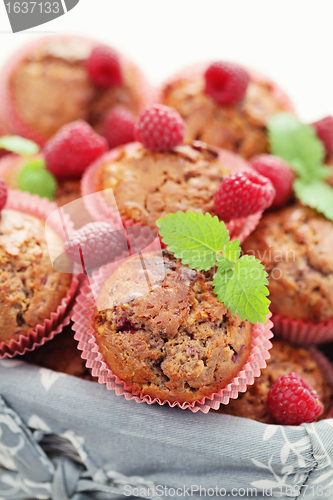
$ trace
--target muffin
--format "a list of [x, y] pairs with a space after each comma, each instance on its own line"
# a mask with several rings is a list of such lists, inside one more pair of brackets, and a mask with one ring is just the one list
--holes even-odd
[[29, 45], [15, 54], [3, 69], [0, 81], [0, 113], [9, 132], [26, 137], [42, 145], [65, 124], [81, 119], [87, 121], [97, 129], [107, 111], [117, 105], [122, 105], [136, 115], [146, 102], [148, 86], [138, 69], [123, 56], [119, 55], [123, 80], [122, 84], [105, 88], [95, 85], [90, 79], [86, 69], [85, 63], [93, 48], [97, 46], [99, 42], [76, 36], [61, 36], [57, 35], [41, 39]]
[[[195, 142], [190, 145], [180, 145], [171, 150], [162, 152], [155, 152], [147, 149], [138, 143], [133, 143], [123, 147], [117, 148], [103, 156], [87, 170], [82, 179], [82, 194], [85, 196], [99, 191], [112, 189], [112, 200], [108, 199], [109, 191], [97, 196], [102, 212], [108, 213], [116, 218], [118, 211], [125, 224], [137, 223], [156, 228], [156, 220], [164, 217], [169, 213], [191, 210], [195, 212], [200, 211], [216, 215], [214, 207], [214, 196], [224, 178], [234, 172], [252, 169], [242, 158], [227, 151], [216, 150], [200, 142]], [[256, 213], [246, 218], [237, 220], [237, 229], [234, 221], [230, 221], [228, 227], [233, 237], [244, 239], [255, 226], [261, 217], [261, 213]], [[97, 218], [101, 216], [96, 213], [93, 217]]]
[[274, 213], [265, 214], [257, 228], [245, 241], [243, 245], [244, 252], [254, 255], [261, 260], [269, 274], [269, 285], [271, 305], [271, 311], [275, 314], [307, 321], [320, 322], [333, 318], [333, 224], [322, 216], [310, 209], [302, 206], [293, 206]]
[[[56, 272], [53, 268], [50, 259], [45, 234], [45, 225], [44, 221], [30, 214], [8, 208], [1, 211], [0, 218], [0, 261], [1, 269], [0, 292], [0, 344], [4, 343], [8, 345], [13, 340], [17, 342], [20, 336], [25, 336], [38, 325], [42, 325], [58, 308], [70, 287], [72, 278], [72, 274]], [[48, 243], [56, 247], [62, 248], [63, 244], [62, 240], [56, 232], [49, 228], [50, 239]]]
[[322, 371], [319, 363], [314, 354], [310, 351], [303, 348], [294, 346], [286, 342], [277, 340], [273, 340], [273, 346], [270, 352], [271, 356], [267, 363], [267, 367], [263, 369], [260, 377], [256, 379], [253, 385], [248, 387], [246, 393], [240, 394], [237, 400], [233, 400], [228, 405], [221, 408], [218, 412], [241, 417], [248, 418], [268, 424], [272, 424], [276, 423], [268, 411], [267, 406], [267, 396], [270, 389], [277, 379], [282, 376], [294, 372], [301, 376], [318, 394], [325, 407], [325, 411], [319, 418], [325, 418], [332, 402], [332, 389], [325, 375]]
[[165, 250], [162, 257], [157, 251], [144, 254], [145, 269], [142, 268], [140, 255], [126, 260], [106, 281], [99, 295], [92, 322], [97, 344], [109, 369], [135, 393], [168, 402], [191, 403], [212, 395], [226, 386], [246, 363], [251, 349], [252, 325], [247, 321], [241, 321], [238, 314], [234, 314], [221, 303], [213, 291], [210, 275], [194, 271], [183, 265]]
[[186, 122], [186, 142], [198, 140], [235, 152], [247, 159], [268, 151], [268, 140], [266, 126], [269, 119], [273, 114], [283, 111], [293, 111], [293, 107], [288, 97], [269, 79], [250, 70], [250, 81], [243, 99], [236, 104], [228, 106], [216, 103], [204, 90], [204, 73], [210, 64], [200, 64], [195, 66], [184, 69], [162, 86], [160, 101], [166, 105], [175, 108]]
[[[6, 183], [10, 189], [18, 189], [18, 175], [20, 171], [26, 163], [27, 159], [19, 155], [11, 155], [13, 154], [5, 156], [7, 157], [0, 159], [0, 176]], [[58, 206], [63, 206], [81, 197], [80, 179], [66, 179], [57, 181], [57, 188], [55, 193], [54, 200]]]
[[74, 339], [74, 333], [68, 325], [62, 332], [49, 342], [29, 353], [24, 356], [24, 360], [30, 363], [55, 371], [78, 377], [87, 380], [93, 380], [90, 371], [85, 366], [85, 361], [80, 357], [80, 352], [77, 348], [77, 343]]

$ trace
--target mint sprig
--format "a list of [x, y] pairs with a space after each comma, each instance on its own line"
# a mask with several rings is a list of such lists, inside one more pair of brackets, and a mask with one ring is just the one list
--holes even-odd
[[188, 211], [175, 214], [168, 214], [164, 219], [160, 219], [156, 222], [163, 242], [174, 255], [191, 268], [200, 271], [207, 271], [216, 266], [217, 270], [213, 278], [214, 291], [220, 301], [230, 308], [233, 313], [238, 313], [242, 320], [248, 319], [252, 324], [258, 322], [265, 323], [269, 311], [268, 306], [270, 302], [267, 296], [269, 292], [267, 288], [268, 282], [264, 267], [259, 260], [247, 255], [240, 257], [241, 251], [239, 240], [230, 241], [229, 233], [224, 223], [208, 213], [204, 215], [200, 212], [196, 213]]
[[324, 181], [330, 175], [330, 169], [323, 164], [325, 156], [325, 149], [323, 143], [319, 140], [313, 127], [303, 123], [294, 115], [287, 113], [278, 113], [269, 120], [268, 127], [268, 133], [270, 141], [270, 147], [271, 153], [282, 158], [288, 162], [293, 169], [297, 177], [293, 186], [296, 195], [304, 205], [309, 206], [321, 213], [328, 219], [333, 221], [333, 189]]
[[57, 186], [57, 182], [54, 176], [45, 167], [45, 160], [42, 158], [30, 158], [20, 171], [17, 178], [18, 186], [21, 191], [27, 191], [32, 194], [36, 194], [41, 197], [45, 197], [52, 201], [54, 198]]
[[37, 154], [40, 150], [40, 147], [34, 142], [19, 136], [2, 136], [0, 139], [0, 149], [4, 149], [10, 152], [24, 156], [29, 156]]

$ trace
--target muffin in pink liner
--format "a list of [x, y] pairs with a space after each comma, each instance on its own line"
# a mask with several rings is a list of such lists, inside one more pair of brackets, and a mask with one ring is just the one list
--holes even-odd
[[[23, 354], [53, 338], [65, 325], [69, 324], [70, 318], [69, 314], [79, 282], [77, 275], [72, 274], [69, 266], [66, 273], [58, 273], [53, 270], [49, 255], [50, 250], [60, 253], [65, 238], [64, 226], [69, 235], [71, 228], [71, 223], [68, 217], [64, 213], [62, 218], [53, 217], [59, 207], [43, 198], [13, 190], [9, 190], [7, 203], [0, 215], [0, 223], [2, 228], [1, 241], [2, 280], [1, 289], [1, 329], [0, 358]], [[52, 214], [47, 227], [47, 239], [45, 235], [45, 221]]]
[[[75, 337], [93, 375], [110, 390], [138, 402], [165, 404], [207, 413], [211, 407], [217, 409], [221, 404], [227, 404], [230, 398], [236, 398], [239, 392], [244, 392], [259, 374], [269, 356], [272, 323], [251, 325], [248, 321], [243, 322], [224, 307], [213, 294], [203, 275], [181, 265], [167, 251], [142, 254], [100, 270], [91, 282], [82, 287], [73, 311]], [[155, 327], [147, 336], [148, 342], [143, 341], [144, 324], [138, 331], [132, 323], [136, 321], [136, 313], [132, 314], [131, 307], [138, 308], [142, 323], [146, 323], [143, 317], [151, 317]], [[100, 330], [100, 326], [112, 323], [114, 318], [122, 333], [112, 336]], [[207, 348], [201, 348], [210, 353], [207, 359], [199, 350], [199, 336], [207, 336]], [[126, 363], [122, 365], [122, 342], [126, 344]], [[192, 317], [188, 316], [187, 301], [193, 300], [193, 304]], [[154, 313], [146, 314], [150, 307], [157, 307], [160, 312], [155, 318]], [[208, 338], [216, 326], [216, 339], [210, 344]], [[164, 285], [172, 292], [167, 300], [163, 293]], [[200, 306], [194, 295], [193, 289], [203, 298]], [[228, 345], [222, 339], [224, 326]], [[185, 325], [190, 333], [179, 333]], [[160, 307], [164, 299], [168, 303], [164, 309]], [[208, 368], [198, 358], [203, 355]], [[209, 383], [214, 370], [215, 383]], [[162, 343], [165, 354], [161, 362]], [[177, 315], [172, 311], [179, 306]], [[141, 267], [141, 258], [145, 264]], [[133, 378], [130, 384], [128, 376]], [[190, 390], [188, 384], [194, 385]], [[147, 300], [148, 309], [144, 305]], [[214, 363], [218, 367], [213, 370]], [[201, 323], [197, 320], [200, 315]], [[214, 316], [214, 320], [207, 319]]]
[[246, 239], [242, 246], [244, 252], [253, 255], [261, 260], [269, 275], [270, 309], [273, 314], [274, 332], [276, 336], [298, 345], [319, 344], [333, 340], [333, 259], [332, 255], [333, 237], [333, 223], [309, 208], [297, 204], [272, 213], [265, 214], [255, 231]]
[[198, 140], [235, 152], [247, 159], [268, 151], [268, 140], [266, 128], [267, 122], [272, 115], [278, 112], [285, 111], [294, 112], [294, 107], [289, 98], [277, 84], [267, 77], [249, 68], [245, 68], [249, 76], [249, 82], [244, 97], [237, 102], [230, 105], [220, 104], [205, 92], [205, 73], [212, 62], [194, 64], [178, 72], [166, 81], [159, 90], [159, 101], [177, 110], [186, 123], [186, 142]]
[[[253, 172], [252, 168], [245, 160], [231, 152], [211, 147], [199, 142], [188, 145], [180, 145], [169, 151], [163, 152], [154, 152], [145, 148], [139, 143], [133, 143], [114, 149], [101, 157], [84, 172], [81, 184], [82, 197], [87, 197], [87, 209], [95, 220], [105, 220], [117, 227], [121, 224], [128, 225], [136, 224], [155, 227], [155, 221], [169, 213], [189, 210], [207, 212], [216, 215], [214, 207], [214, 196], [224, 177], [233, 173], [244, 171]], [[262, 216], [261, 211], [247, 217], [232, 220], [226, 223], [232, 239], [239, 238], [241, 242], [253, 231]]]
[[85, 120], [98, 130], [107, 111], [119, 104], [136, 115], [153, 97], [151, 88], [139, 69], [123, 55], [118, 53], [122, 76], [122, 83], [108, 87], [102, 87], [95, 84], [88, 75], [85, 64], [94, 47], [101, 45], [98, 41], [74, 35], [52, 35], [27, 44], [10, 57], [2, 69], [0, 80], [0, 115], [9, 133], [23, 136], [42, 145], [64, 125], [79, 119]]
[[252, 419], [267, 424], [276, 424], [278, 423], [270, 413], [267, 404], [267, 397], [270, 390], [274, 383], [281, 377], [291, 373], [295, 373], [303, 378], [317, 393], [324, 406], [324, 412], [319, 417], [319, 419], [330, 418], [332, 410], [333, 380], [333, 367], [329, 361], [319, 350], [312, 346], [308, 349], [293, 345], [285, 341], [274, 338], [272, 342], [273, 346], [270, 352], [270, 357], [267, 362], [267, 366], [262, 371], [260, 377], [256, 378], [254, 384], [243, 394], [236, 400], [232, 401], [229, 405], [220, 408], [219, 413], [223, 413], [240, 417]]

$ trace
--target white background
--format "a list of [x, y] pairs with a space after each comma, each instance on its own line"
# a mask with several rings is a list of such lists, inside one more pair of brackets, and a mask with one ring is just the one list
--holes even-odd
[[278, 82], [291, 96], [303, 121], [312, 121], [333, 113], [333, 0], [93, 0], [81, 0], [75, 8], [64, 16], [34, 29], [17, 34], [12, 34], [3, 1], [0, 0], [0, 65], [4, 63], [14, 50], [34, 38], [51, 32], [58, 33], [63, 32], [85, 34], [102, 40], [121, 50], [136, 61], [152, 82], [157, 84], [173, 72], [185, 65], [202, 60], [231, 60], [245, 64], [266, 73]]

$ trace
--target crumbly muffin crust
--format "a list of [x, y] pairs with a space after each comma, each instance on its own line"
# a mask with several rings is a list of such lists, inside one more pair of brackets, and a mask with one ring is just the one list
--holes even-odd
[[120, 149], [119, 155], [114, 161], [104, 163], [96, 173], [101, 189], [112, 189], [121, 216], [154, 227], [157, 219], [165, 217], [169, 213], [174, 213], [187, 210], [207, 212], [216, 215], [214, 208], [214, 195], [225, 176], [230, 174], [230, 170], [222, 164], [218, 157], [217, 153], [202, 143], [197, 142], [191, 145], [180, 146], [170, 151], [160, 153], [150, 151], [141, 146], [131, 149]]
[[97, 128], [104, 114], [112, 107], [119, 104], [126, 107], [137, 114], [142, 101], [136, 83], [136, 69], [127, 63], [122, 65], [124, 84], [105, 89], [95, 86], [90, 80], [85, 68], [85, 62], [91, 51], [93, 44], [87, 40], [75, 37], [60, 37], [46, 41], [34, 50], [20, 63], [11, 76], [11, 90], [13, 98], [20, 115], [29, 127], [46, 138], [52, 137], [60, 127], [75, 120], [84, 119]]
[[[43, 324], [44, 320], [50, 317], [51, 313], [55, 312], [62, 299], [66, 294], [71, 282], [71, 275], [57, 272], [53, 269], [49, 256], [45, 234], [44, 222], [36, 217], [12, 209], [3, 209], [0, 215], [0, 265], [1, 269], [0, 280], [0, 342], [9, 343], [12, 339], [16, 340], [39, 324]], [[49, 231], [53, 236], [53, 245], [62, 246], [62, 241], [56, 233]]]
[[333, 317], [333, 224], [310, 209], [298, 205], [289, 207], [277, 212], [265, 215], [254, 232], [246, 239], [243, 245], [243, 251], [254, 255], [261, 260], [269, 274], [269, 287], [272, 312], [287, 317], [318, 322], [327, 320]]
[[270, 84], [252, 80], [249, 84], [245, 97], [241, 102], [234, 106], [222, 106], [218, 104], [208, 95], [204, 91], [204, 79], [202, 75], [198, 75], [187, 78], [179, 78], [165, 86], [163, 93], [163, 103], [176, 109], [186, 122], [186, 134], [185, 141], [190, 142], [194, 140], [199, 140], [235, 152], [248, 159], [255, 155], [267, 152], [268, 142], [266, 131], [266, 125], [269, 118], [274, 114], [284, 109], [273, 95], [272, 88]]
[[294, 346], [285, 342], [273, 339], [273, 348], [270, 351], [271, 357], [268, 359], [266, 368], [262, 370], [260, 377], [256, 378], [254, 384], [248, 387], [246, 392], [239, 395], [238, 399], [230, 401], [228, 405], [220, 408], [218, 412], [251, 419], [268, 424], [275, 424], [274, 419], [267, 410], [267, 396], [271, 387], [280, 376], [294, 372], [301, 376], [315, 389], [324, 405], [326, 409], [319, 419], [324, 418], [332, 401], [332, 389], [329, 385], [317, 362], [309, 351], [303, 348]]
[[[162, 257], [156, 251], [144, 255], [145, 264], [147, 271], [143, 270], [139, 256], [132, 258], [119, 267], [104, 285], [99, 297], [93, 323], [96, 334], [96, 340], [107, 364], [117, 376], [135, 391], [163, 400], [183, 402], [191, 402], [210, 395], [226, 386], [246, 362], [251, 348], [252, 325], [247, 321], [241, 321], [237, 314], [233, 315], [214, 295], [210, 277], [185, 267], [169, 253], [164, 252]], [[146, 278], [148, 272], [149, 286]]]

